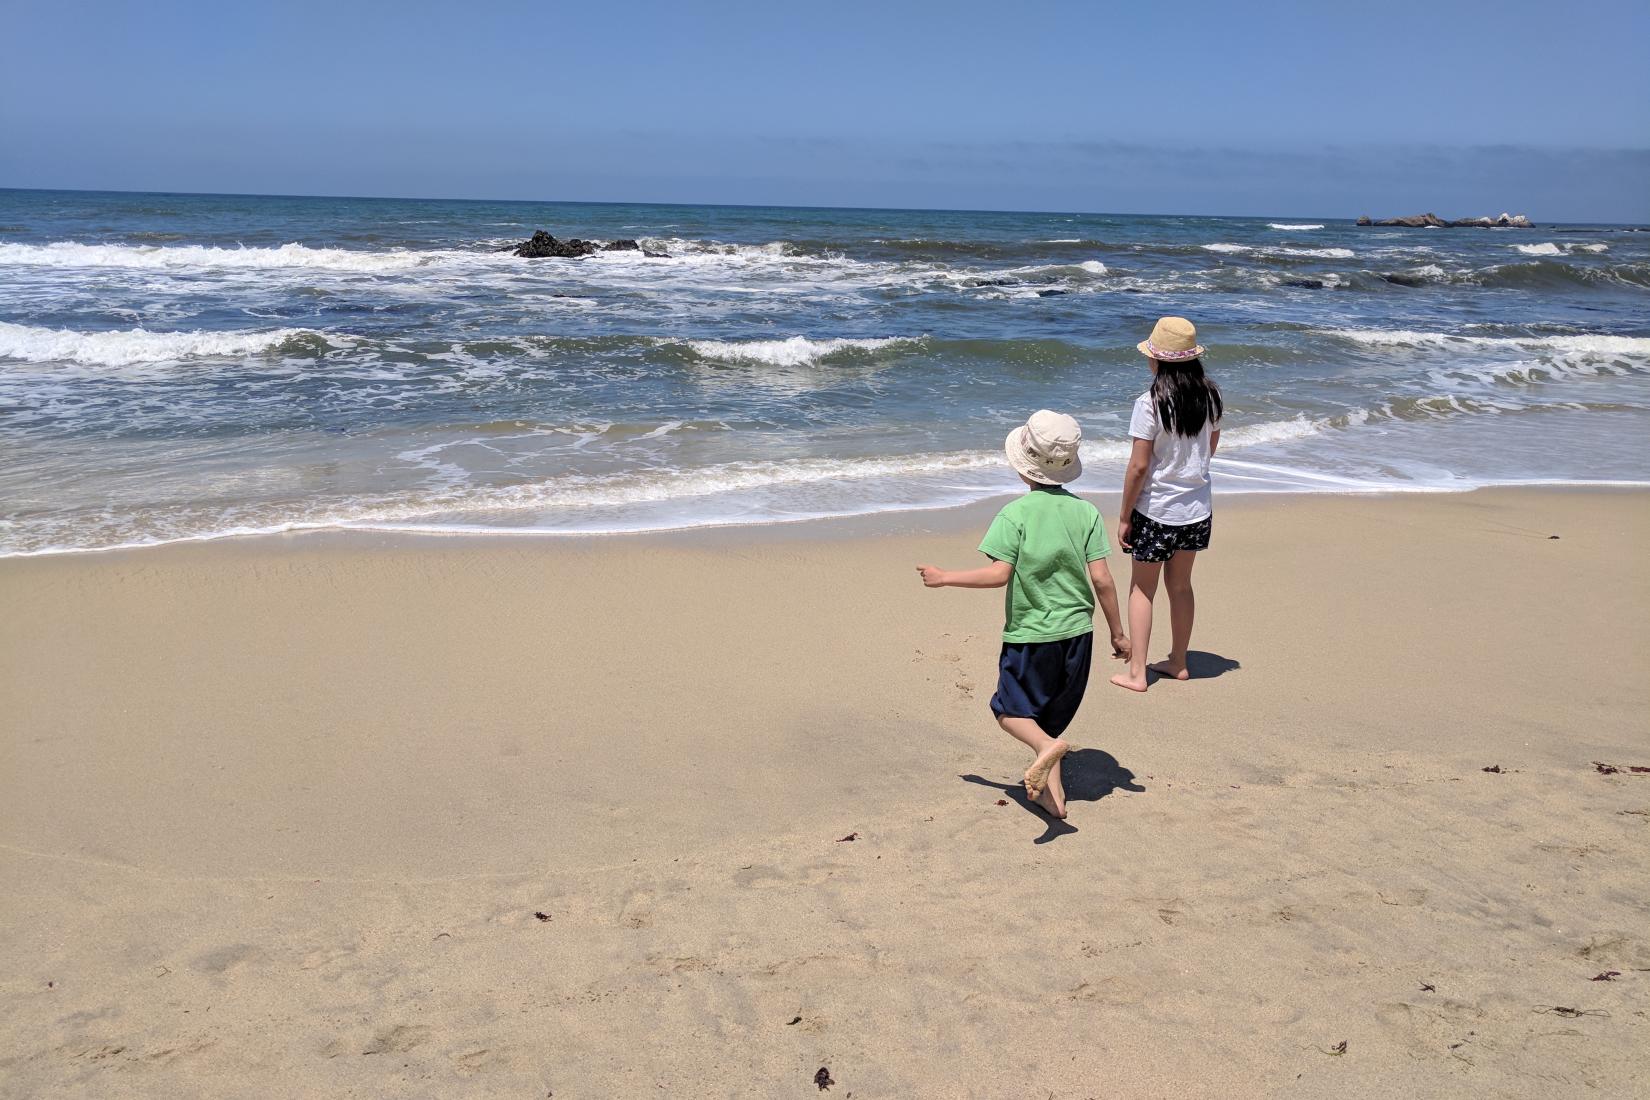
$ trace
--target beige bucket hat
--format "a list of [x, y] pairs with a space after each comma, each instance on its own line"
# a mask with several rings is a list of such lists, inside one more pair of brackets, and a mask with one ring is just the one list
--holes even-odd
[[1179, 362], [1199, 357], [1206, 351], [1202, 345], [1198, 344], [1195, 326], [1188, 320], [1182, 317], [1168, 316], [1157, 321], [1149, 338], [1136, 346], [1143, 355], [1161, 362]]
[[1081, 429], [1077, 421], [1069, 415], [1040, 409], [1030, 417], [1026, 424], [1011, 431], [1005, 442], [1005, 450], [1009, 463], [1014, 470], [1030, 480], [1046, 485], [1063, 485], [1080, 476], [1082, 469], [1080, 455]]

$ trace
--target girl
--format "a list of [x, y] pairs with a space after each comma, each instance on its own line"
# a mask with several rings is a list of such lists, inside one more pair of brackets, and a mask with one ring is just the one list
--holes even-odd
[[[1218, 445], [1223, 404], [1218, 388], [1204, 374], [1194, 325], [1182, 317], [1161, 317], [1148, 339], [1136, 346], [1151, 361], [1152, 385], [1134, 404], [1130, 426], [1133, 448], [1126, 474], [1118, 527], [1118, 542], [1133, 558], [1128, 611], [1132, 652], [1127, 670], [1111, 678], [1111, 683], [1140, 693], [1148, 690], [1147, 670], [1178, 680], [1188, 679], [1187, 652], [1194, 619], [1194, 599], [1191, 576], [1196, 553], [1209, 546], [1212, 520], [1209, 464]], [[1146, 661], [1152, 625], [1153, 603], [1161, 573], [1166, 576], [1171, 618], [1172, 646], [1167, 659], [1148, 666]]]

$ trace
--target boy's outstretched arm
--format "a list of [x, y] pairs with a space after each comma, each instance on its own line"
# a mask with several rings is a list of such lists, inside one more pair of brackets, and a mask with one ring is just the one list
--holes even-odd
[[1118, 603], [1116, 586], [1105, 559], [1098, 559], [1089, 563], [1089, 575], [1096, 592], [1099, 605], [1107, 621], [1113, 650], [1113, 656], [1127, 660], [1131, 654], [1131, 643], [1124, 631]]
[[926, 587], [996, 588], [1005, 586], [1013, 575], [1013, 564], [995, 559], [991, 564], [977, 569], [964, 571], [946, 570], [931, 565], [918, 565], [917, 569]]

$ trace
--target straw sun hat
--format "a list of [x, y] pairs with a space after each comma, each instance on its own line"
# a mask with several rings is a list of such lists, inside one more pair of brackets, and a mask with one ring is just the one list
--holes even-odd
[[1200, 357], [1206, 351], [1197, 341], [1195, 326], [1188, 320], [1181, 317], [1170, 316], [1161, 318], [1157, 321], [1149, 338], [1136, 346], [1143, 355], [1161, 362], [1178, 362]]
[[1062, 485], [1078, 477], [1082, 470], [1080, 455], [1081, 429], [1076, 420], [1068, 415], [1041, 409], [1031, 416], [1026, 424], [1011, 431], [1005, 442], [1005, 451], [1010, 465], [1016, 472], [1033, 481], [1048, 485]]

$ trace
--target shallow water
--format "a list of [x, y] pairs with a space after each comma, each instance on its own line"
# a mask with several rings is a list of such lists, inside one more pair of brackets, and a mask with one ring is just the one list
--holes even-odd
[[[1149, 377], [1133, 346], [1165, 312], [1195, 319], [1229, 406], [1216, 492], [1444, 490], [1504, 483], [1650, 481], [1650, 234], [1609, 226], [1436, 230], [1380, 229], [1296, 216], [1259, 219], [194, 196], [0, 191], [0, 554], [85, 549], [311, 526], [580, 532], [757, 522], [964, 503], [1016, 485], [999, 458], [1003, 434], [1038, 406], [1073, 412], [1087, 432], [1085, 489], [1117, 487], [1129, 404]], [[578, 260], [523, 260], [495, 250], [539, 228], [564, 236], [640, 239], [667, 259], [620, 251]]]

